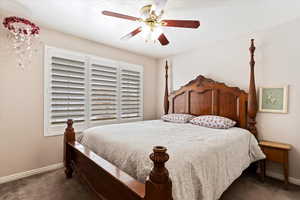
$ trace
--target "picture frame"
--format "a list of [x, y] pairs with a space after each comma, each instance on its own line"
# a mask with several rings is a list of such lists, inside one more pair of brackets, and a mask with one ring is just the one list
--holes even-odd
[[288, 99], [289, 87], [290, 86], [286, 85], [285, 86], [275, 87], [260, 87], [259, 90], [259, 112], [277, 113], [281, 113], [285, 114], [288, 113]]

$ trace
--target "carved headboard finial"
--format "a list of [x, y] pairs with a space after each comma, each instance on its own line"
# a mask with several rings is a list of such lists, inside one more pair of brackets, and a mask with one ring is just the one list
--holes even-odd
[[251, 45], [249, 49], [251, 56], [250, 64], [252, 68], [252, 65], [254, 68], [255, 62], [254, 57], [254, 53], [256, 49], [255, 45], [254, 44], [254, 39], [251, 39]]
[[169, 94], [168, 89], [168, 62], [166, 59], [165, 72], [165, 89], [164, 104], [164, 113], [167, 114], [168, 114], [169, 108], [169, 102], [168, 98]]
[[[166, 64], [165, 67], [166, 73], [168, 70], [168, 60], [166, 60]], [[167, 75], [167, 73], [165, 74]]]

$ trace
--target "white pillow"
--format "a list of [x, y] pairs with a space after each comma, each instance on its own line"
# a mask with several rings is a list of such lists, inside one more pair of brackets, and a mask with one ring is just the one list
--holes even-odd
[[172, 122], [177, 123], [188, 123], [189, 121], [190, 120], [195, 117], [195, 116], [188, 114], [166, 114], [168, 115], [164, 115], [160, 118], [164, 121]]
[[209, 115], [205, 115], [203, 116], [199, 116], [192, 119], [189, 122], [193, 124], [209, 128], [222, 129], [228, 129], [235, 126], [236, 124], [236, 122], [228, 118], [219, 116]]

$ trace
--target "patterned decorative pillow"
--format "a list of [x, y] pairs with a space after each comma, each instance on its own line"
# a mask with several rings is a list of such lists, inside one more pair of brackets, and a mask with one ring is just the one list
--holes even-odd
[[187, 123], [192, 119], [196, 116], [194, 116], [189, 114], [166, 114], [168, 115], [164, 115], [160, 118], [164, 121], [172, 122], [177, 123]]
[[230, 119], [224, 117], [211, 115], [203, 115], [205, 116], [200, 116], [196, 117], [189, 121], [190, 123], [201, 126], [209, 128], [222, 129], [228, 129], [235, 126], [236, 124], [236, 122]]

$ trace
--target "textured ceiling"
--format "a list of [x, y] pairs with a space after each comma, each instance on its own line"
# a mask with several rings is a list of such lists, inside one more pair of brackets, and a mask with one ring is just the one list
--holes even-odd
[[30, 18], [35, 22], [43, 26], [115, 47], [127, 50], [148, 56], [160, 58], [199, 48], [206, 44], [234, 37], [243, 34], [249, 34], [249, 37], [253, 37], [254, 32], [267, 29], [290, 20], [300, 17], [300, 2], [296, 0], [287, 1], [271, 0], [173, 0], [169, 0], [166, 7], [164, 18], [173, 19], [195, 19], [201, 21], [201, 26], [197, 30], [177, 28], [163, 28], [163, 30], [170, 41], [170, 45], [163, 47], [158, 44], [145, 43], [144, 39], [140, 36], [137, 36], [128, 41], [121, 41], [120, 38], [134, 29], [139, 26], [138, 22], [133, 22], [101, 15], [101, 10], [109, 10], [135, 16], [139, 16], [139, 10], [142, 6], [153, 3], [151, 0], [42, 0], [0, 0], [0, 13], [11, 13]]

